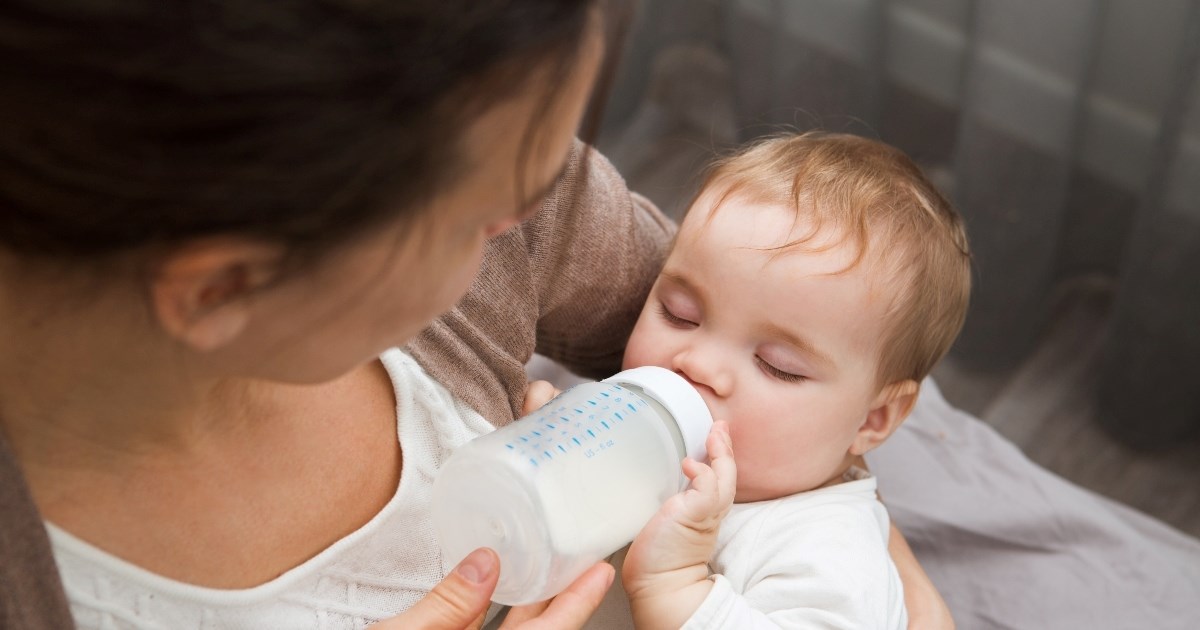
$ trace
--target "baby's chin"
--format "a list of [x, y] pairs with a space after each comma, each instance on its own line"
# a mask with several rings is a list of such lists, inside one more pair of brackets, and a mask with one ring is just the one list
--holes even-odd
[[771, 500], [778, 497], [773, 496], [768, 493], [764, 493], [751, 489], [744, 489], [739, 487], [735, 489], [734, 503], [739, 504], [752, 503]]
[[760, 489], [744, 489], [739, 487], [735, 490], [734, 503], [738, 504], [751, 503], [770, 501], [783, 498], [804, 491], [798, 488], [793, 491], [781, 491], [765, 492]]
[[[760, 479], [756, 481], [740, 474], [735, 490], [734, 503], [751, 503], [775, 500], [801, 493], [818, 489], [827, 485], [831, 485], [835, 481], [825, 482], [801, 479], [791, 480], [781, 483], [774, 481]], [[741, 474], [743, 468], [738, 468]], [[736, 454], [736, 442], [734, 446]]]

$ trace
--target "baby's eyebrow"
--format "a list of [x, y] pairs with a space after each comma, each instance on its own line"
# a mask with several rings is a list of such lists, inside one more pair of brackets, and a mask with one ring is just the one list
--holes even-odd
[[703, 302], [705, 295], [703, 291], [695, 284], [680, 274], [670, 271], [664, 270], [659, 274], [664, 278], [688, 291], [696, 296]]
[[835, 363], [829, 355], [821, 351], [813, 344], [803, 337], [772, 323], [768, 323], [764, 327], [766, 334], [778, 338], [797, 349], [809, 357], [821, 367], [828, 369], [835, 369]]

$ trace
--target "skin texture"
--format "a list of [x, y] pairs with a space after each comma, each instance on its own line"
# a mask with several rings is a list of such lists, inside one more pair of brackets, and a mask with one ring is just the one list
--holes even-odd
[[706, 194], [693, 206], [627, 345], [624, 368], [653, 364], [678, 372], [698, 388], [716, 419], [728, 421], [732, 441], [744, 463], [738, 473], [736, 501], [747, 502], [776, 498], [815, 488], [838, 479], [855, 458], [882, 442], [896, 428], [915, 400], [916, 384], [910, 380], [880, 387], [876, 382], [877, 357], [889, 295], [878, 288], [863, 263], [848, 269], [856, 250], [837, 233], [820, 233], [811, 246], [822, 251], [766, 252], [808, 232], [808, 225], [791, 208], [753, 203], [739, 197], [729, 198], [720, 212], [713, 212], [716, 195]]
[[919, 387], [913, 380], [878, 385], [877, 365], [890, 293], [881, 290], [868, 264], [852, 265], [857, 251], [840, 233], [822, 229], [802, 250], [771, 251], [810, 232], [811, 226], [791, 208], [730, 196], [717, 207], [720, 191], [708, 191], [693, 206], [626, 348], [624, 368], [653, 364], [675, 371], [697, 387], [718, 422], [709, 438], [710, 464], [684, 461], [691, 487], [669, 500], [632, 543], [623, 568], [623, 578], [638, 628], [679, 628], [699, 606], [712, 588], [707, 563], [715, 548], [719, 525], [733, 503], [769, 500], [836, 483], [853, 462], [889, 437], [912, 408]]
[[[464, 132], [469, 167], [452, 189], [432, 199], [422, 220], [381, 225], [299, 271], [285, 268], [282, 247], [233, 235], [195, 240], [149, 259], [144, 251], [113, 262], [100, 280], [83, 270], [32, 270], [27, 261], [0, 255], [0, 420], [44, 517], [103, 550], [165, 577], [216, 588], [246, 588], [267, 582], [368, 522], [395, 492], [401, 465], [391, 384], [376, 357], [383, 349], [404, 343], [461, 297], [478, 271], [484, 242], [514, 226], [538, 205], [536, 196], [518, 201], [516, 191], [547, 191], [564, 165], [603, 53], [602, 37], [594, 28], [582, 44], [578, 64], [565, 81], [553, 81], [547, 68], [530, 68], [529, 80], [514, 96], [483, 111]], [[418, 606], [383, 627], [472, 628], [485, 610], [498, 571], [494, 553], [475, 554]], [[605, 564], [586, 574], [554, 603], [517, 612], [505, 627], [574, 627], [594, 609], [613, 576]], [[514, 178], [524, 134], [548, 94], [555, 99], [550, 111], [537, 114], [537, 133], [520, 182]]]

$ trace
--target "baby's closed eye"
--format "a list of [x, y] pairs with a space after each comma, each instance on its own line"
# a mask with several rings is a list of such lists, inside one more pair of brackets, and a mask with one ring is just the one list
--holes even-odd
[[786, 382], [797, 383], [807, 380], [806, 376], [787, 371], [774, 366], [761, 357], [756, 356], [755, 360], [763, 371], [772, 377]]

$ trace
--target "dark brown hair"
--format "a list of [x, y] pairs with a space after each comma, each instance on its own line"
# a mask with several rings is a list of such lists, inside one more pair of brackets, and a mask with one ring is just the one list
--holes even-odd
[[196, 0], [14, 0], [0, 10], [0, 247], [25, 255], [83, 259], [212, 234], [230, 233], [270, 239], [300, 250], [335, 243], [384, 219], [420, 214], [421, 201], [451, 184], [463, 169], [459, 136], [473, 114], [515, 92], [533, 64], [553, 59], [563, 73], [572, 67], [592, 11], [601, 0]]

